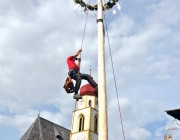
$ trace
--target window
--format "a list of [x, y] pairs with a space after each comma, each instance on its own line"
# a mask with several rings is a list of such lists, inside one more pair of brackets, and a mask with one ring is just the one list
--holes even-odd
[[62, 136], [58, 135], [56, 136], [56, 140], [63, 140]]
[[84, 115], [81, 115], [79, 122], [79, 131], [83, 131], [84, 129]]
[[94, 120], [94, 132], [97, 133], [98, 120], [96, 115], [95, 117]]
[[92, 102], [93, 101], [89, 100], [89, 106], [92, 106]]

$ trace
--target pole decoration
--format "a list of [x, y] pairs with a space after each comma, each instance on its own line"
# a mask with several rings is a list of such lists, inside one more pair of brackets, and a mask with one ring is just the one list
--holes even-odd
[[[85, 7], [85, 11], [88, 9], [92, 11], [96, 10], [97, 12], [98, 7], [97, 9], [97, 4], [93, 6], [89, 4], [87, 4], [82, 0], [74, 0], [75, 3], [81, 5], [81, 7]], [[110, 1], [104, 4], [103, 5], [103, 10], [107, 10], [111, 9], [114, 5], [117, 5], [115, 4], [119, 1], [117, 0], [110, 0]]]

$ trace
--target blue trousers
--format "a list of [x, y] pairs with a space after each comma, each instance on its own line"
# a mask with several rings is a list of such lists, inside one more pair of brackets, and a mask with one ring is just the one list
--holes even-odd
[[81, 73], [77, 73], [79, 72], [75, 69], [73, 69], [69, 71], [68, 75], [73, 79], [76, 81], [75, 88], [75, 94], [78, 94], [79, 89], [81, 84], [81, 80], [83, 79], [88, 81], [91, 86], [95, 88], [97, 85], [97, 84], [90, 75]]

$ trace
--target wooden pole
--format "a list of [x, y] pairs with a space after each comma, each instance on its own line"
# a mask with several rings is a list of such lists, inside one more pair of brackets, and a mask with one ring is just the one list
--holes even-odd
[[99, 125], [99, 129], [98, 140], [108, 140], [108, 132], [107, 111], [107, 104], [106, 89], [106, 85], [105, 68], [105, 61], [104, 44], [104, 33], [103, 18], [102, 1], [103, 0], [98, 0], [98, 16], [97, 20], [98, 28], [98, 95], [99, 111], [99, 115], [98, 119]]

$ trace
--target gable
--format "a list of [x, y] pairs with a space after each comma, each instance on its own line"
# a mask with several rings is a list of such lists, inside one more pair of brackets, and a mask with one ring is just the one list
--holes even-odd
[[21, 138], [20, 140], [56, 140], [57, 139], [62, 140], [69, 140], [70, 134], [70, 130], [67, 129], [58, 125], [43, 118], [39, 117], [38, 117], [29, 128]]

